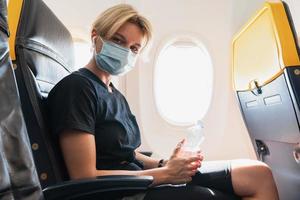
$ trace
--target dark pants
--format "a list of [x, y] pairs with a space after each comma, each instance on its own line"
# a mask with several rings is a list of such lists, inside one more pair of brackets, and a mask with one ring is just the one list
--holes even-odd
[[144, 200], [164, 200], [168, 199], [173, 200], [214, 200], [221, 199], [219, 200], [239, 199], [234, 193], [231, 177], [231, 166], [229, 161], [208, 161], [203, 163], [199, 170], [193, 178], [191, 182], [185, 185], [176, 185], [178, 186], [170, 185], [164, 185], [152, 188], [147, 191]]

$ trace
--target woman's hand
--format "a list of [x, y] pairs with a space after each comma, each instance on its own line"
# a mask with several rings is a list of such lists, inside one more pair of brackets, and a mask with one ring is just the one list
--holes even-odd
[[203, 159], [203, 157], [200, 152], [200, 151], [195, 153], [188, 156], [184, 154], [184, 150], [182, 148], [184, 144], [185, 140], [182, 140], [176, 147], [173, 152], [173, 153], [168, 161], [164, 167], [165, 168], [166, 176], [166, 183], [177, 184], [187, 183], [188, 182], [192, 180], [192, 176], [194, 176], [200, 166]]

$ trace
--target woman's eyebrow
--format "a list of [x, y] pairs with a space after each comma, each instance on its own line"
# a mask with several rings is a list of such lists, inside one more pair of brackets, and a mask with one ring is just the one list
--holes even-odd
[[120, 38], [126, 42], [127, 42], [127, 40], [122, 34], [118, 33], [117, 32], [114, 36], [120, 37]]
[[[118, 33], [115, 33], [114, 37], [115, 36], [120, 37], [120, 40], [121, 38], [124, 42], [128, 43], [127, 42], [126, 36], [125, 38], [122, 34]], [[141, 47], [141, 45], [142, 44], [138, 43], [133, 44], [139, 47]]]

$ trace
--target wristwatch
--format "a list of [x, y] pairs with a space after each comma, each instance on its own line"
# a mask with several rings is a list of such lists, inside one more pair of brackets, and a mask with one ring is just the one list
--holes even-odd
[[162, 160], [159, 160], [158, 165], [158, 167], [163, 167], [164, 163], [164, 159], [160, 159]]

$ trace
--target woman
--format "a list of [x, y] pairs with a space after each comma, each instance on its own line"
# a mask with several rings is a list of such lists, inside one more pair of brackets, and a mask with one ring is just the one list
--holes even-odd
[[125, 98], [111, 83], [112, 76], [125, 74], [133, 68], [138, 55], [151, 38], [151, 30], [149, 21], [141, 16], [129, 5], [121, 4], [108, 9], [97, 18], [93, 25], [91, 33], [91, 39], [95, 53], [86, 66], [66, 77], [56, 85], [49, 95], [48, 101], [53, 132], [58, 138], [66, 165], [71, 179], [75, 179], [108, 175], [134, 175], [138, 176], [149, 175], [154, 177], [153, 187], [165, 184], [188, 184], [175, 187], [171, 185], [151, 188], [146, 193], [144, 199], [164, 199], [167, 195], [169, 199], [203, 199], [214, 196], [201, 186], [210, 187], [223, 192], [237, 195], [245, 199], [253, 199], [274, 200], [278, 199], [277, 190], [270, 169], [263, 163], [255, 161], [202, 162], [203, 157], [199, 152], [194, 155], [187, 157], [181, 154], [184, 141], [179, 143], [168, 161], [158, 160], [140, 154], [136, 149], [140, 144], [140, 132], [134, 116], [131, 112]]

